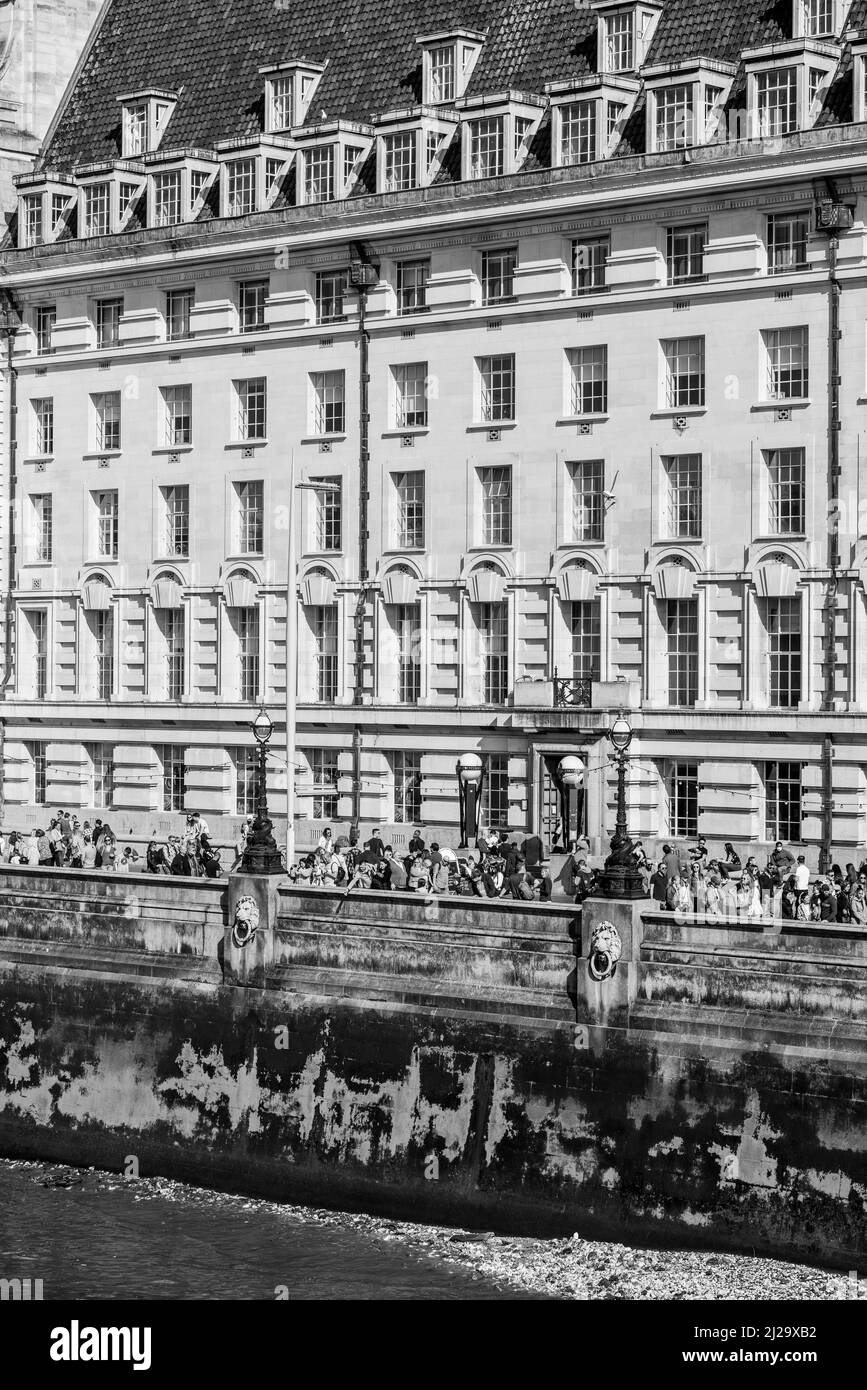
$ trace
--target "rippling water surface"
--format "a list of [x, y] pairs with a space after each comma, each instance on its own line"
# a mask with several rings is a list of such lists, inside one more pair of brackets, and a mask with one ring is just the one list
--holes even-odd
[[78, 1174], [84, 1181], [60, 1187], [74, 1171], [43, 1164], [0, 1161], [0, 1278], [43, 1279], [44, 1300], [145, 1299], [273, 1300], [282, 1285], [293, 1300], [376, 1299], [512, 1299], [523, 1296], [501, 1288], [468, 1272], [409, 1249], [399, 1238], [381, 1239], [353, 1228], [352, 1217], [322, 1220], [299, 1209], [201, 1190], [162, 1180], [130, 1180], [91, 1170]]

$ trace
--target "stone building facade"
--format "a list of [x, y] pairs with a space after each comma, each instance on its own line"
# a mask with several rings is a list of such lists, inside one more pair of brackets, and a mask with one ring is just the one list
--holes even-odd
[[[285, 787], [287, 544], [292, 468], [297, 532], [299, 843], [317, 836], [320, 822], [382, 824], [399, 844], [415, 822], [455, 834], [459, 755], [478, 752], [487, 768], [482, 820], [552, 834], [559, 760], [577, 755], [586, 769], [578, 812], [597, 847], [612, 826], [611, 712], [626, 708], [636, 732], [628, 784], [633, 825], [644, 837], [763, 843], [779, 838], [850, 859], [867, 834], [867, 526], [862, 518], [867, 386], [867, 4], [799, 2], [767, 12], [747, 1], [526, 5], [449, 6], [335, 5], [330, 28], [311, 6], [228, 5], [217, 43], [204, 0], [176, 4], [191, 42], [170, 48], [156, 17], [126, 0], [112, 1], [34, 174], [18, 180], [18, 225], [3, 254], [3, 282], [20, 306], [14, 672], [4, 703], [6, 824], [39, 822], [56, 805], [105, 810], [124, 834], [143, 837], [196, 807], [228, 837], [255, 794], [250, 723], [262, 700], [276, 723], [268, 791], [278, 819]], [[359, 260], [376, 267], [364, 317], [369, 354], [369, 480], [363, 489], [360, 301], [348, 272]]]

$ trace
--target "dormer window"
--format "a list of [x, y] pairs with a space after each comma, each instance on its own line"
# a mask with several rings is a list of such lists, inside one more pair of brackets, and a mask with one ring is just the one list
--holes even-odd
[[797, 39], [746, 51], [742, 54], [747, 76], [747, 106], [750, 137], [774, 139], [813, 127], [821, 111], [829, 87], [842, 53], [838, 45], [813, 39]]
[[851, 0], [793, 0], [793, 33], [795, 37], [832, 38], [842, 35], [851, 6]]
[[373, 129], [368, 126], [341, 120], [297, 129], [292, 133], [297, 152], [296, 198], [300, 204], [319, 204], [348, 198], [373, 144]]
[[177, 94], [151, 89], [117, 98], [122, 107], [122, 158], [136, 158], [157, 149], [177, 100]]
[[[216, 145], [217, 157], [222, 167], [220, 213], [221, 217], [238, 217], [271, 208], [278, 197], [295, 155], [294, 140], [275, 135], [267, 138], [247, 137], [221, 142]], [[190, 199], [198, 186], [204, 170], [190, 163]], [[200, 206], [207, 193], [199, 191]]]
[[377, 192], [397, 192], [429, 186], [439, 172], [443, 158], [460, 120], [456, 113], [428, 107], [419, 107], [387, 113], [375, 119], [377, 151]]
[[149, 227], [160, 227], [195, 220], [201, 212], [208, 193], [219, 172], [219, 166], [215, 157], [199, 151], [170, 151], [166, 150], [148, 156], [145, 162], [148, 172], [148, 191]]
[[472, 72], [484, 42], [484, 35], [470, 30], [457, 30], [419, 37], [416, 41], [422, 48], [422, 100], [424, 105], [435, 106], [453, 103], [464, 95]]
[[853, 119], [857, 122], [867, 122], [867, 32], [862, 31], [850, 38], [853, 63]]
[[544, 98], [535, 95], [508, 92], [496, 95], [463, 98], [457, 102], [462, 118], [462, 179], [477, 180], [512, 174], [520, 170], [541, 120], [545, 105]]
[[316, 89], [325, 70], [325, 65], [293, 60], [293, 61], [265, 67], [259, 70], [265, 79], [265, 133], [287, 132], [294, 127], [303, 125]]
[[141, 166], [120, 162], [113, 164], [79, 167], [74, 171], [79, 190], [78, 209], [78, 235], [85, 238], [116, 234], [127, 230], [132, 216], [145, 188], [145, 177]]
[[670, 152], [712, 142], [719, 137], [724, 108], [730, 93], [736, 70], [734, 65], [703, 58], [697, 58], [676, 63], [643, 68], [642, 73], [647, 95], [647, 150], [656, 153]]
[[18, 205], [18, 243], [20, 247], [31, 247], [56, 242], [66, 229], [70, 215], [75, 205], [76, 188], [68, 180], [44, 172], [39, 174], [28, 173], [17, 176], [14, 181], [19, 190]]
[[590, 0], [590, 6], [598, 15], [598, 73], [603, 74], [623, 74], [635, 72], [644, 64], [662, 8], [660, 0], [651, 0], [644, 4], [623, 4], [621, 0]]
[[640, 89], [639, 81], [632, 78], [612, 77], [604, 79], [592, 78], [548, 84], [546, 90], [550, 97], [552, 118], [552, 164], [556, 167], [590, 163], [605, 159], [612, 154], [633, 111]]

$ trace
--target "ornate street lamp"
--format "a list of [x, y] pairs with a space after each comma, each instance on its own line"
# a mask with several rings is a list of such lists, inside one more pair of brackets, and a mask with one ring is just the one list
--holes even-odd
[[615, 834], [611, 842], [611, 851], [606, 861], [602, 879], [601, 891], [603, 897], [623, 899], [644, 898], [646, 892], [635, 852], [635, 846], [628, 832], [626, 805], [626, 771], [633, 734], [632, 727], [622, 713], [614, 722], [608, 736], [615, 751], [618, 771], [616, 825]]
[[555, 779], [559, 790], [560, 804], [561, 836], [564, 848], [568, 849], [571, 842], [579, 837], [583, 830], [583, 817], [578, 813], [579, 801], [579, 793], [584, 791], [585, 765], [582, 759], [574, 755], [566, 755], [558, 763]]
[[458, 775], [461, 835], [459, 848], [464, 849], [468, 847], [469, 840], [478, 837], [478, 809], [484, 777], [484, 766], [482, 760], [477, 754], [470, 753], [461, 756], [458, 761], [457, 768]]
[[[248, 836], [240, 868], [243, 874], [279, 874], [284, 872], [280, 854], [274, 839], [272, 823], [268, 816], [266, 762], [273, 723], [262, 704], [252, 724], [252, 731], [258, 748], [258, 779], [256, 803], [256, 817]], [[291, 776], [293, 769], [288, 766], [286, 775]]]

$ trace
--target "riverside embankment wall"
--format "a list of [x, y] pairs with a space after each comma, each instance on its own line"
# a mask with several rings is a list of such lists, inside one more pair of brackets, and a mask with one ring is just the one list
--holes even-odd
[[0, 1153], [123, 1169], [135, 1157], [140, 1170], [278, 1198], [521, 1231], [574, 1230], [756, 1248], [867, 1269], [867, 937], [837, 924], [719, 923], [623, 909], [623, 958], [613, 979], [596, 985], [587, 976], [588, 931], [611, 904], [590, 904], [582, 922], [574, 909], [392, 894], [351, 895], [325, 890], [274, 889], [274, 920], [244, 952], [231, 942], [229, 901], [238, 891], [226, 883], [0, 867]]

